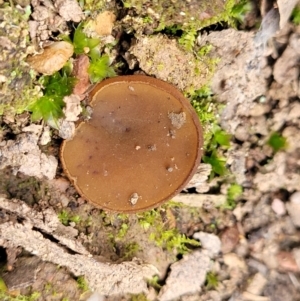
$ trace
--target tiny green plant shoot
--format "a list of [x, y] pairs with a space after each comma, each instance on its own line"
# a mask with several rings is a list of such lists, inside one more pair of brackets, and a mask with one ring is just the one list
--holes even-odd
[[222, 130], [218, 123], [218, 112], [220, 111], [220, 107], [215, 104], [212, 97], [212, 94], [208, 86], [203, 86], [200, 90], [192, 91], [188, 91], [188, 96], [191, 100], [191, 103], [195, 110], [199, 118], [204, 130], [204, 155], [202, 159], [204, 163], [208, 163], [212, 166], [212, 170], [211, 177], [212, 178], [216, 175], [222, 176], [227, 175], [226, 160], [221, 154], [221, 150], [227, 150], [230, 146], [231, 135]]
[[190, 30], [184, 31], [181, 37], [180, 37], [178, 41], [180, 45], [182, 45], [184, 49], [190, 52], [192, 52], [193, 49], [195, 44], [197, 33], [196, 29], [192, 28]]
[[287, 139], [279, 134], [280, 133], [275, 132], [273, 133], [272, 133], [270, 137], [267, 142], [267, 143], [273, 150], [276, 153], [281, 150], [285, 149], [287, 145], [286, 140]]
[[58, 129], [58, 120], [63, 117], [63, 112], [62, 110], [65, 104], [63, 100], [64, 97], [70, 94], [76, 81], [74, 78], [67, 74], [66, 70], [62, 70], [61, 72], [57, 72], [50, 76], [42, 76], [39, 81], [42, 86], [44, 94], [41, 98], [37, 99], [29, 105], [27, 109], [32, 112], [31, 118], [33, 122], [42, 119], [48, 123], [51, 127]]
[[235, 21], [236, 25], [239, 23], [243, 23], [247, 12], [251, 11], [252, 7], [252, 3], [248, 0], [239, 0], [232, 8], [230, 14], [232, 19]]
[[137, 215], [138, 217], [138, 221], [141, 226], [145, 231], [150, 232], [149, 239], [153, 241], [156, 245], [170, 252], [175, 251], [180, 254], [186, 254], [189, 250], [188, 245], [193, 246], [200, 246], [199, 242], [193, 239], [188, 238], [183, 234], [179, 233], [177, 229], [173, 228], [169, 229], [164, 226], [159, 210], [153, 209]]
[[89, 289], [87, 281], [86, 281], [84, 276], [79, 276], [77, 279], [77, 284], [79, 289], [80, 289], [84, 292], [88, 291]]
[[207, 290], [215, 290], [217, 288], [218, 284], [219, 283], [217, 274], [216, 274], [213, 272], [208, 272], [206, 276], [206, 279], [205, 286]]
[[130, 301], [149, 301], [144, 293], [136, 295], [132, 295]]
[[34, 292], [31, 294], [27, 296], [23, 295], [13, 296], [10, 295], [6, 292], [4, 292], [0, 291], [0, 300], [3, 301], [35, 301], [39, 299], [40, 295], [40, 293], [36, 292]]
[[[62, 70], [57, 72], [50, 76], [42, 76], [39, 80], [40, 85], [43, 87], [43, 96], [33, 101], [27, 108], [28, 111], [32, 112], [32, 121], [38, 121], [42, 119], [52, 127], [58, 129], [59, 125], [58, 120], [64, 116], [63, 111], [65, 104], [63, 100], [64, 97], [71, 94], [74, 86], [76, 82], [75, 78], [71, 76], [71, 72], [67, 62], [67, 65]], [[89, 38], [84, 32], [84, 24], [81, 22], [75, 30], [72, 42], [69, 36], [63, 35], [60, 38], [73, 44], [74, 48], [74, 55], [86, 54], [90, 59], [90, 64], [88, 71], [92, 83], [96, 83], [108, 77], [112, 77], [116, 75], [115, 71], [110, 65], [110, 60], [108, 55], [101, 55], [100, 39], [96, 38]]]
[[[204, 129], [204, 155], [202, 159], [204, 163], [209, 163], [212, 167], [212, 171], [210, 177], [212, 178], [216, 175], [225, 176], [229, 173], [226, 167], [226, 158], [221, 155], [222, 151], [226, 151], [230, 147], [231, 135], [222, 130], [218, 123], [217, 117], [220, 110], [220, 108], [214, 104], [211, 91], [206, 85], [200, 90], [194, 91], [190, 94], [191, 102], [199, 118]], [[227, 191], [227, 197], [226, 202], [221, 208], [231, 210], [235, 208], [237, 199], [242, 195], [243, 190], [242, 186], [236, 183], [231, 183]], [[281, 143], [277, 141], [276, 145]], [[278, 136], [276, 140], [280, 140]]]
[[292, 21], [295, 25], [299, 25], [300, 23], [300, 7], [299, 5], [295, 7], [292, 13], [291, 19]]
[[212, 172], [211, 177], [215, 177], [215, 174], [222, 176], [226, 174], [227, 172], [226, 163], [226, 159], [220, 155], [219, 154], [218, 149], [222, 148], [226, 149], [230, 147], [230, 143], [231, 135], [228, 134], [224, 131], [218, 126], [215, 126], [212, 130], [212, 138], [209, 145], [207, 146], [205, 154], [203, 157], [203, 162], [208, 163], [212, 166]]
[[138, 243], [136, 242], [131, 242], [126, 245], [125, 246], [125, 251], [123, 257], [126, 260], [131, 260], [136, 254], [140, 249], [140, 247]]
[[160, 290], [162, 286], [162, 285], [159, 284], [159, 277], [160, 276], [156, 275], [151, 278], [152, 279], [147, 280], [147, 283], [152, 287], [157, 290]]
[[234, 183], [230, 185], [227, 191], [227, 196], [226, 203], [221, 207], [224, 209], [232, 210], [235, 208], [237, 199], [242, 195], [243, 191], [243, 190], [242, 186], [236, 183]]
[[76, 55], [85, 54], [90, 58], [90, 65], [88, 69], [88, 74], [89, 72], [91, 82], [95, 83], [100, 81], [107, 77], [112, 77], [116, 75], [115, 71], [110, 65], [110, 60], [108, 55], [102, 55], [101, 57], [100, 48], [101, 40], [98, 38], [90, 38], [85, 34], [84, 29], [84, 23], [81, 23], [75, 30], [73, 39], [74, 51]]
[[76, 215], [72, 216], [65, 210], [63, 210], [58, 214], [58, 218], [63, 225], [67, 226], [71, 223], [69, 222], [79, 223], [81, 220], [80, 216]]

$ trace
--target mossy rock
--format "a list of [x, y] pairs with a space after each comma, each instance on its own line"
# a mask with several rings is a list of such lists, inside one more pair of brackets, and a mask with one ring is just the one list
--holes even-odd
[[151, 26], [153, 30], [159, 31], [168, 27], [172, 27], [176, 26], [183, 30], [187, 30], [192, 28], [198, 30], [209, 25], [224, 21], [229, 21], [232, 8], [237, 1], [235, 0], [214, 0], [210, 1], [206, 0], [194, 0], [190, 1], [172, 0], [158, 0], [154, 1], [146, 0], [123, 0], [124, 6], [133, 10], [138, 17], [134, 18], [125, 18], [125, 24], [127, 20], [135, 30], [142, 30], [147, 27], [148, 31]]
[[141, 37], [137, 42], [130, 50], [130, 51], [138, 60], [140, 68], [148, 74], [173, 84], [182, 91], [191, 89], [195, 90], [199, 89], [210, 81], [215, 64], [209, 57], [202, 57], [201, 60], [196, 58], [193, 53], [185, 51], [178, 43], [175, 39], [171, 39], [163, 35], [159, 34], [157, 35]]
[[30, 11], [29, 7], [26, 8], [28, 9], [14, 8], [7, 6], [0, 9], [0, 114], [7, 113], [19, 113], [23, 112], [31, 100], [32, 101], [39, 93], [39, 87], [33, 87], [33, 80], [35, 79], [35, 75], [25, 61], [27, 54], [29, 42], [28, 39], [28, 19]]

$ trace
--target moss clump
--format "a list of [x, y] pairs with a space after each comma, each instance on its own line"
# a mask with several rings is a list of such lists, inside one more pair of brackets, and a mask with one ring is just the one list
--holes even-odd
[[63, 225], [68, 226], [71, 222], [75, 222], [73, 223], [77, 224], [81, 221], [81, 217], [78, 215], [70, 215], [66, 210], [62, 210], [58, 215], [58, 218]]
[[88, 284], [84, 277], [83, 276], [79, 276], [77, 279], [78, 288], [82, 290], [84, 292], [88, 291], [89, 289]]
[[218, 284], [219, 283], [217, 274], [216, 274], [213, 272], [208, 272], [206, 278], [206, 282], [205, 286], [207, 290], [212, 290], [213, 288], [213, 290], [217, 288]]
[[78, 0], [78, 2], [83, 11], [88, 15], [89, 14], [94, 14], [97, 12], [107, 10], [114, 10], [116, 6], [116, 1], [114, 0], [109, 1], [105, 0]]
[[28, 19], [30, 12], [30, 8], [29, 6], [23, 9], [6, 5], [0, 9], [0, 36], [1, 40], [0, 47], [0, 115], [7, 112], [12, 113], [19, 113], [23, 112], [31, 100], [39, 97], [40, 91], [39, 85], [34, 87], [33, 82], [36, 76], [25, 61], [28, 49]]
[[155, 243], [155, 245], [164, 249], [171, 253], [176, 252], [179, 254], [185, 254], [190, 251], [189, 246], [197, 247], [200, 246], [199, 242], [193, 239], [188, 238], [185, 234], [181, 234], [176, 228], [168, 227], [163, 221], [161, 214], [161, 212], [168, 210], [168, 206], [172, 206], [172, 204], [166, 204], [160, 207], [161, 211], [157, 210], [150, 210], [137, 215], [140, 226], [147, 232], [149, 232], [149, 239]]
[[299, 5], [295, 7], [292, 13], [292, 17], [291, 18], [292, 22], [296, 25], [299, 25], [300, 23], [300, 7]]
[[267, 142], [268, 145], [272, 147], [272, 148], [275, 153], [279, 151], [279, 150], [283, 150], [286, 146], [286, 138], [280, 135], [279, 133], [275, 132], [273, 133], [272, 133], [268, 141]]
[[227, 194], [227, 198], [226, 202], [223, 207], [225, 209], [233, 210], [235, 208], [236, 204], [236, 200], [242, 195], [243, 191], [243, 189], [241, 185], [234, 183], [228, 187]]
[[40, 296], [40, 293], [36, 292], [35, 292], [28, 296], [21, 295], [15, 296], [13, 296], [6, 292], [2, 291], [0, 291], [0, 300], [3, 301], [33, 301], [37, 300]]

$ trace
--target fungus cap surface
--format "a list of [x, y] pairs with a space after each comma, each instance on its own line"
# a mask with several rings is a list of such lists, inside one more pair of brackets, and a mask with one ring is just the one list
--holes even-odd
[[61, 160], [65, 171], [81, 195], [96, 206], [110, 211], [132, 213], [153, 208], [170, 199], [181, 191], [190, 179], [196, 170], [200, 160], [203, 141], [201, 125], [196, 114], [187, 99], [174, 87], [166, 82], [142, 75], [121, 76], [105, 80], [97, 85], [90, 94], [90, 104], [93, 109], [92, 117], [89, 121], [80, 123], [72, 140], [64, 141], [61, 150]]

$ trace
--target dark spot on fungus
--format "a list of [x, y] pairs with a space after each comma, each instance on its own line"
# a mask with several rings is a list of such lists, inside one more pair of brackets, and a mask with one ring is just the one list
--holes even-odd
[[[146, 76], [135, 75], [116, 77], [103, 81], [97, 85], [90, 94], [90, 104], [93, 109], [92, 119], [80, 123], [77, 128], [73, 139], [63, 142], [61, 150], [61, 159], [64, 170], [82, 196], [96, 206], [111, 211], [132, 213], [149, 209], [158, 206], [163, 202], [169, 200], [183, 189], [197, 169], [201, 156], [203, 140], [201, 127], [197, 116], [189, 102], [176, 88], [165, 82]], [[87, 143], [95, 143], [102, 147], [88, 147]], [[176, 172], [179, 165], [181, 172]]]

